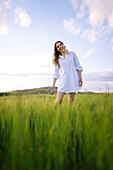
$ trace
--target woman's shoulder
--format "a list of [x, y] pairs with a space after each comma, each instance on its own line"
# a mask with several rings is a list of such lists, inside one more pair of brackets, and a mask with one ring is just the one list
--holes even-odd
[[68, 54], [72, 55], [76, 55], [77, 54], [73, 51], [68, 51]]

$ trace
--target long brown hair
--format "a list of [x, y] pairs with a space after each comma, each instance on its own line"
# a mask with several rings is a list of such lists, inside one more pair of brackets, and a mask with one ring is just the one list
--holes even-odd
[[56, 45], [58, 43], [64, 44], [60, 41], [56, 41], [54, 47], [53, 61], [54, 66], [55, 65], [58, 65], [60, 69], [59, 59], [59, 55], [61, 55], [61, 53], [57, 50]]

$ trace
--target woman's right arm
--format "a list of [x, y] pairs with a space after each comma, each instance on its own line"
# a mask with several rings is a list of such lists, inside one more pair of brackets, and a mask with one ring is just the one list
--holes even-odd
[[54, 94], [56, 92], [54, 90], [57, 79], [59, 79], [59, 68], [57, 64], [54, 69], [53, 80], [53, 84], [51, 89]]
[[51, 89], [54, 94], [56, 92], [54, 90], [57, 79], [58, 78], [54, 78], [53, 80], [53, 84]]

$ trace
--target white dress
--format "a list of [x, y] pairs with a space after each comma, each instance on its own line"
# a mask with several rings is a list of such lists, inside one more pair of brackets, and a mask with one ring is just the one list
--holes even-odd
[[54, 71], [53, 78], [57, 78], [58, 80], [58, 87], [57, 91], [67, 93], [76, 92], [76, 93], [80, 90], [82, 86], [80, 88], [79, 85], [79, 79], [77, 70], [79, 70], [83, 71], [83, 70], [82, 66], [81, 66], [77, 56], [75, 52], [68, 52], [70, 53], [66, 54], [65, 59], [64, 57], [60, 55], [59, 58], [60, 69], [57, 64], [57, 66], [55, 66]]

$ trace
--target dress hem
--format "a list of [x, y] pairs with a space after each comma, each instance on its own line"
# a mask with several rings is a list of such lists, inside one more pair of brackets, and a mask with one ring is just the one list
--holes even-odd
[[67, 93], [65, 94], [74, 93], [78, 93], [80, 91], [71, 91], [67, 92], [58, 90], [58, 92]]

